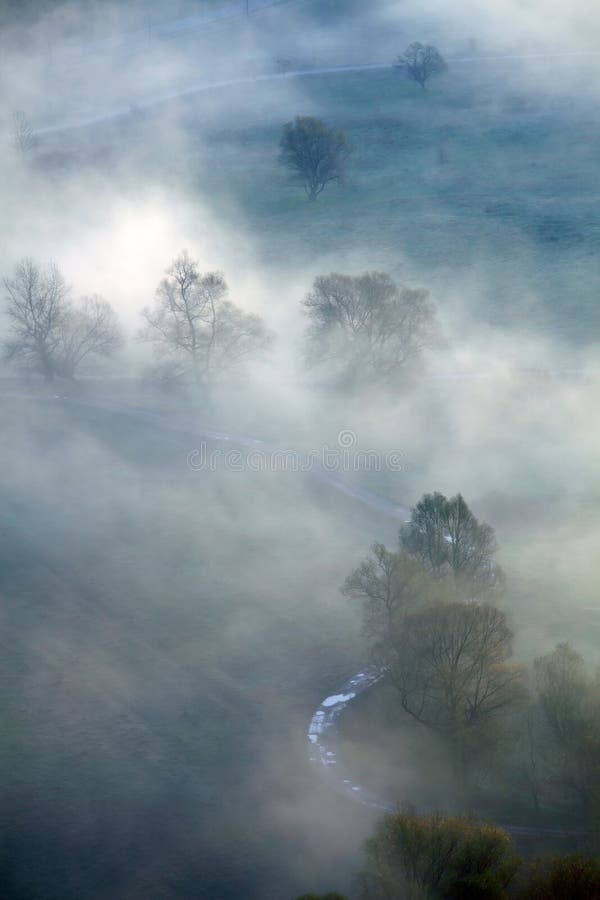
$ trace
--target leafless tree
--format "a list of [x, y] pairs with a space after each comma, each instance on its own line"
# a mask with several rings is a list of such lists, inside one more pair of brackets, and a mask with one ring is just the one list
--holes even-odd
[[368, 383], [394, 383], [410, 364], [416, 361], [425, 349], [435, 344], [438, 334], [434, 307], [426, 291], [399, 286], [385, 273], [374, 271], [355, 277], [334, 273], [316, 278], [311, 292], [301, 303], [309, 321], [306, 337], [307, 356], [310, 364], [327, 367], [335, 377], [346, 384], [364, 381]]
[[424, 89], [428, 80], [433, 76], [443, 74], [447, 69], [447, 64], [437, 48], [431, 45], [424, 45], [419, 42], [412, 42], [403, 54], [399, 56], [395, 66], [406, 72], [407, 76], [416, 82]]
[[15, 111], [12, 115], [12, 139], [13, 145], [18, 154], [23, 158], [27, 158], [31, 153], [35, 147], [35, 139], [33, 131], [27, 117], [23, 111]]
[[92, 355], [107, 355], [117, 347], [120, 341], [118, 324], [111, 306], [100, 297], [83, 298], [80, 305], [74, 305], [70, 298], [70, 290], [58, 268], [52, 264], [44, 271], [29, 257], [17, 263], [13, 277], [4, 279], [6, 294], [6, 314], [9, 325], [7, 338], [4, 343], [5, 356], [8, 360], [21, 361], [27, 366], [41, 373], [46, 381], [51, 381], [58, 375], [73, 378], [82, 361]]
[[77, 307], [69, 306], [60, 326], [60, 338], [57, 359], [57, 366], [62, 376], [73, 379], [82, 362], [91, 356], [109, 356], [123, 343], [118, 318], [109, 302], [97, 295], [82, 297]]
[[384, 666], [389, 662], [391, 644], [402, 629], [405, 617], [419, 609], [451, 597], [451, 589], [430, 577], [419, 560], [412, 557], [403, 551], [397, 552], [390, 551], [382, 543], [375, 543], [371, 549], [371, 555], [360, 564], [347, 578], [342, 591], [346, 596], [361, 603], [363, 608], [363, 630], [370, 643], [375, 660]]
[[146, 324], [141, 334], [142, 339], [154, 343], [162, 368], [172, 371], [171, 379], [192, 376], [197, 383], [208, 387], [217, 375], [239, 366], [248, 360], [262, 353], [269, 345], [272, 337], [259, 316], [244, 312], [227, 299], [227, 286], [222, 274], [218, 272], [200, 273], [196, 262], [185, 251], [176, 258], [158, 287], [153, 305], [141, 311]]
[[21, 360], [41, 372], [45, 380], [51, 381], [57, 373], [57, 358], [69, 300], [69, 289], [57, 267], [53, 265], [43, 272], [31, 258], [25, 258], [17, 264], [13, 277], [4, 279], [6, 294], [6, 313], [9, 323], [9, 334], [4, 343], [6, 359], [11, 360]]
[[523, 667], [507, 664], [512, 652], [512, 632], [507, 623], [505, 614], [490, 604], [455, 602], [435, 604], [428, 608], [405, 617], [401, 627], [391, 640], [387, 671], [389, 680], [399, 692], [402, 707], [414, 719], [435, 731], [445, 740], [450, 749], [457, 776], [464, 780], [467, 766], [466, 749], [480, 742], [485, 727], [488, 732], [513, 704], [525, 696]]

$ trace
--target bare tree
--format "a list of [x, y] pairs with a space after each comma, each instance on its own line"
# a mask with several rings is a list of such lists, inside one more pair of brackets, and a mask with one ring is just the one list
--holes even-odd
[[171, 378], [183, 378], [191, 375], [198, 384], [208, 386], [216, 375], [232, 369], [263, 352], [269, 345], [271, 337], [260, 317], [244, 312], [227, 299], [227, 286], [222, 274], [218, 272], [200, 273], [196, 263], [185, 251], [176, 258], [158, 287], [153, 306], [142, 311], [146, 324], [140, 337], [154, 344], [162, 366], [172, 371]]
[[449, 747], [457, 775], [463, 782], [466, 776], [466, 749], [480, 743], [485, 729], [489, 737], [492, 727], [516, 701], [524, 697], [523, 668], [506, 663], [512, 653], [512, 632], [507, 623], [505, 614], [489, 604], [455, 602], [437, 604], [404, 618], [401, 629], [394, 635], [387, 664], [388, 679], [398, 691], [403, 709], [416, 720], [440, 734]]
[[395, 67], [405, 71], [407, 75], [424, 89], [428, 80], [433, 76], [443, 74], [447, 69], [447, 64], [437, 48], [431, 45], [424, 45], [419, 42], [412, 42], [404, 53], [398, 57]]
[[417, 360], [425, 348], [433, 345], [437, 339], [435, 309], [426, 291], [399, 286], [384, 272], [368, 272], [356, 277], [334, 273], [316, 278], [311, 292], [302, 302], [303, 309], [310, 321], [306, 334], [307, 357], [311, 364], [328, 367], [335, 376], [346, 384], [364, 380], [368, 382], [393, 383], [409, 364]]
[[103, 298], [97, 295], [81, 298], [78, 307], [69, 307], [61, 323], [57, 362], [60, 374], [68, 378], [74, 378], [77, 370], [84, 361], [91, 356], [109, 356], [122, 344], [122, 336], [117, 317], [111, 305]]
[[23, 111], [15, 111], [12, 115], [12, 139], [13, 145], [18, 154], [24, 159], [28, 157], [35, 147], [35, 139], [33, 131], [27, 117]]
[[421, 560], [426, 569], [439, 578], [451, 573], [462, 588], [476, 595], [483, 590], [502, 587], [504, 580], [503, 573], [494, 560], [497, 544], [494, 531], [487, 523], [479, 522], [460, 493], [450, 499], [438, 492], [425, 495], [411, 512], [411, 520], [400, 530], [400, 542], [404, 549]]
[[4, 343], [5, 355], [8, 360], [21, 360], [39, 371], [47, 381], [51, 381], [57, 373], [57, 359], [69, 298], [69, 290], [59, 270], [53, 264], [44, 272], [31, 258], [26, 258], [17, 264], [13, 277], [4, 279], [6, 294], [6, 312], [9, 322], [9, 335]]
[[392, 552], [379, 542], [371, 547], [371, 555], [358, 566], [345, 581], [342, 592], [351, 599], [361, 602], [363, 607], [363, 630], [371, 645], [371, 649], [377, 661], [384, 666], [389, 662], [390, 648], [397, 634], [401, 631], [405, 617], [410, 613], [436, 602], [451, 598], [451, 594], [444, 585], [430, 577], [420, 561], [403, 552]]
[[92, 355], [109, 355], [120, 343], [119, 329], [115, 314], [108, 302], [97, 296], [82, 299], [80, 305], [74, 305], [70, 298], [70, 290], [58, 268], [52, 264], [44, 271], [29, 257], [17, 264], [13, 277], [3, 280], [6, 291], [6, 313], [9, 323], [8, 336], [4, 343], [5, 357], [9, 360], [19, 361], [41, 373], [46, 381], [51, 381], [58, 375], [73, 379], [82, 361]]
[[318, 118], [298, 116], [295, 120], [284, 125], [280, 145], [280, 162], [292, 171], [294, 179], [303, 185], [309, 201], [314, 201], [331, 182], [339, 182], [343, 179], [345, 164], [351, 152], [351, 147], [343, 131], [331, 128]]

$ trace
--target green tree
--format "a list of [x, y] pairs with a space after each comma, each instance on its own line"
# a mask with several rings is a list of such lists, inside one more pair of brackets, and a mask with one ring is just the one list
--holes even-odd
[[576, 854], [561, 857], [545, 858], [536, 860], [528, 865], [522, 879], [525, 883], [516, 893], [517, 900], [600, 900], [600, 861], [596, 858]]
[[280, 162], [292, 171], [294, 180], [302, 184], [309, 200], [313, 203], [330, 182], [340, 182], [343, 178], [346, 164], [351, 152], [351, 147], [343, 130], [331, 128], [318, 118], [297, 116], [295, 120], [284, 125], [280, 143]]
[[436, 577], [443, 577], [451, 573], [461, 588], [476, 593], [502, 587], [504, 580], [501, 569], [494, 561], [497, 544], [492, 526], [477, 520], [461, 494], [448, 498], [437, 492], [424, 495], [411, 512], [411, 520], [400, 530], [400, 544], [407, 552], [421, 560], [426, 569]]
[[438, 814], [421, 817], [407, 812], [387, 816], [380, 822], [373, 837], [366, 842], [366, 865], [361, 876], [363, 900], [416, 900], [422, 898], [445, 900], [495, 900], [505, 896], [505, 889], [512, 879], [518, 866], [511, 838], [499, 827], [465, 817], [445, 817]]

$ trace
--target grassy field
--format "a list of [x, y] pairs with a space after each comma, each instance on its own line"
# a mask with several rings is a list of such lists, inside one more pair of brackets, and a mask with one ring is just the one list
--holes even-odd
[[[185, 465], [191, 438], [168, 434], [97, 411], [71, 410], [2, 400], [5, 435], [16, 452], [5, 458], [0, 487], [2, 518], [0, 550], [3, 650], [1, 668], [3, 727], [0, 745], [1, 842], [0, 871], [3, 897], [253, 897], [276, 900], [310, 889], [318, 881], [351, 872], [353, 853], [370, 820], [359, 816], [351, 830], [332, 838], [329, 833], [343, 803], [323, 793], [306, 757], [306, 727], [312, 710], [333, 683], [348, 676], [359, 653], [353, 619], [336, 589], [353, 557], [370, 537], [372, 524], [286, 474], [277, 479], [232, 472], [194, 473]], [[321, 850], [312, 839], [322, 826]]]
[[[487, 321], [533, 328], [575, 342], [596, 341], [600, 322], [597, 286], [600, 273], [600, 226], [597, 185], [600, 172], [600, 121], [587, 101], [529, 91], [515, 76], [510, 80], [500, 64], [487, 63], [455, 68], [425, 93], [392, 70], [307, 77], [297, 83], [302, 99], [289, 106], [287, 83], [267, 83], [235, 89], [235, 117], [227, 121], [218, 103], [226, 110], [229, 97], [226, 89], [208, 100], [200, 96], [187, 102], [183, 116], [195, 151], [182, 162], [183, 175], [191, 178], [197, 190], [217, 207], [239, 211], [260, 248], [266, 266], [282, 259], [296, 259], [297, 265], [384, 268], [407, 280], [428, 286], [442, 305], [468, 304], [473, 315]], [[290, 186], [277, 163], [277, 147], [282, 121], [308, 111], [347, 131], [354, 148], [345, 185], [328, 189], [314, 206], [307, 204], [301, 189]]]

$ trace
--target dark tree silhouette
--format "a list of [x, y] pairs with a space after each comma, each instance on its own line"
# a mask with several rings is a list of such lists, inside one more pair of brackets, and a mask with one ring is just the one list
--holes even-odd
[[504, 581], [502, 571], [493, 560], [497, 547], [494, 531], [488, 524], [478, 521], [460, 493], [450, 499], [438, 492], [425, 495], [411, 511], [411, 519], [400, 531], [401, 546], [409, 553], [419, 558], [427, 569], [438, 578], [451, 573], [464, 589], [477, 594], [481, 591], [501, 587]]
[[433, 76], [440, 75], [447, 71], [447, 64], [437, 48], [431, 45], [424, 45], [419, 42], [412, 42], [403, 54], [398, 57], [395, 67], [404, 71], [408, 77], [425, 89], [427, 81]]
[[351, 147], [343, 131], [331, 128], [318, 118], [298, 116], [295, 120], [284, 125], [280, 145], [280, 162], [292, 171], [294, 179], [303, 185], [309, 201], [314, 201], [331, 182], [340, 182], [343, 177], [346, 162], [351, 152]]

